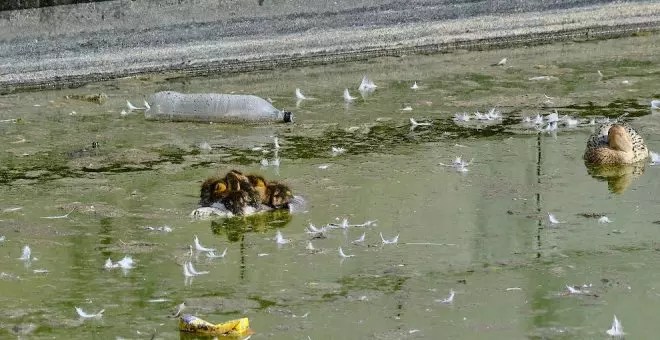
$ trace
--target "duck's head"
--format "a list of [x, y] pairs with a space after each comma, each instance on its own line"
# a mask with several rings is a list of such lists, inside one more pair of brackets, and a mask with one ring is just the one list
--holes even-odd
[[608, 144], [611, 149], [623, 152], [633, 152], [633, 143], [631, 138], [625, 127], [621, 125], [616, 124], [611, 126], [608, 132]]
[[288, 209], [290, 204], [294, 198], [293, 194], [290, 188], [286, 185], [281, 183], [275, 182], [270, 182], [267, 187], [268, 193], [268, 205], [276, 209]]
[[227, 186], [225, 178], [215, 177], [210, 177], [202, 183], [200, 193], [200, 200], [199, 204], [203, 207], [207, 207], [212, 205], [217, 202], [219, 202], [222, 198], [226, 197], [229, 192]]

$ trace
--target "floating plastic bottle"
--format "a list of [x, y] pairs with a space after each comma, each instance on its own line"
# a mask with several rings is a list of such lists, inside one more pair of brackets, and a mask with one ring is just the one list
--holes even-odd
[[153, 94], [148, 101], [149, 105], [145, 111], [145, 118], [155, 120], [226, 122], [293, 122], [293, 116], [291, 112], [279, 110], [266, 100], [253, 95], [240, 95], [211, 93], [191, 94], [185, 94], [172, 91], [166, 91]]

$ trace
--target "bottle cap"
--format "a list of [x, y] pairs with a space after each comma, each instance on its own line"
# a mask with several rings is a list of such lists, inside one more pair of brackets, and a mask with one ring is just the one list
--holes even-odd
[[288, 111], [284, 111], [283, 114], [283, 121], [286, 123], [293, 122], [293, 113]]

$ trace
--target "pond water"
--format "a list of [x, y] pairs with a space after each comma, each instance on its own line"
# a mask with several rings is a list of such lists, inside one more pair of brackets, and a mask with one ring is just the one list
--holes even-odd
[[[648, 103], [660, 97], [660, 37], [651, 35], [625, 39], [490, 51], [379, 59], [365, 62], [202, 78], [159, 75], [117, 80], [59, 91], [19, 92], [0, 97], [0, 235], [6, 238], [0, 242], [0, 333], [26, 335], [30, 338], [179, 339], [176, 320], [167, 316], [183, 300], [189, 312], [214, 323], [247, 315], [257, 339], [603, 339], [616, 314], [630, 338], [654, 338], [660, 330], [656, 318], [660, 303], [659, 191], [660, 168], [651, 167], [590, 175], [581, 158], [592, 126], [559, 129], [556, 133], [539, 132], [521, 119], [554, 112], [585, 119], [622, 116], [643, 134], [651, 150], [660, 150], [660, 122]], [[145, 121], [141, 113], [120, 114], [127, 100], [137, 104], [154, 92], [167, 89], [185, 92], [254, 93], [296, 113], [296, 124], [256, 126]], [[197, 207], [201, 180], [232, 169], [253, 172], [287, 183], [307, 201], [306, 211], [294, 214], [269, 214], [239, 220], [193, 219], [188, 214]], [[325, 238], [311, 240], [317, 251], [308, 251], [308, 223], [320, 227], [347, 218], [352, 225], [376, 219], [376, 225], [328, 230]], [[485, 111], [499, 109], [502, 120], [454, 122], [454, 113]], [[228, 251], [224, 258], [209, 259], [204, 253], [188, 255], [195, 234], [204, 246]], [[136, 262], [133, 270], [103, 269], [107, 258], [117, 261], [128, 255]], [[363, 99], [356, 87], [366, 73], [379, 87]], [[184, 280], [182, 265], [188, 261], [207, 274]], [[72, 98], [97, 93], [107, 93], [107, 102], [99, 104]], [[262, 167], [261, 161], [275, 159], [273, 137], [279, 137], [279, 166]], [[471, 161], [464, 173], [446, 165], [459, 156]], [[74, 306], [90, 313], [105, 309], [102, 318], [80, 319]], [[33, 261], [18, 260], [24, 245], [31, 247]], [[350, 105], [342, 101], [344, 87], [359, 98]], [[291, 242], [278, 247], [274, 240], [277, 229]], [[295, 87], [313, 99], [296, 103]], [[409, 118], [433, 124], [411, 129]], [[399, 235], [398, 244], [383, 244], [380, 234], [387, 240]], [[549, 224], [547, 213], [551, 213], [563, 223]], [[588, 285], [570, 294], [566, 286]], [[340, 258], [338, 247], [354, 257]], [[345, 148], [345, 153], [334, 155], [331, 148]], [[490, 66], [506, 56], [505, 66]], [[147, 229], [167, 226], [171, 232]], [[612, 223], [597, 222], [605, 214]], [[455, 291], [452, 303], [442, 301]], [[365, 232], [365, 242], [353, 244]], [[419, 90], [409, 89], [416, 80]]]

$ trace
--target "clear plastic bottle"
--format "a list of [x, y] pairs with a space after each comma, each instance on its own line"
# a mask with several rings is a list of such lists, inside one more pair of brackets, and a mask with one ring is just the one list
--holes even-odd
[[153, 94], [148, 101], [150, 107], [145, 112], [145, 118], [155, 120], [222, 122], [293, 122], [293, 116], [291, 112], [278, 110], [267, 101], [254, 95], [241, 95], [210, 93], [187, 94], [171, 91], [164, 91]]

